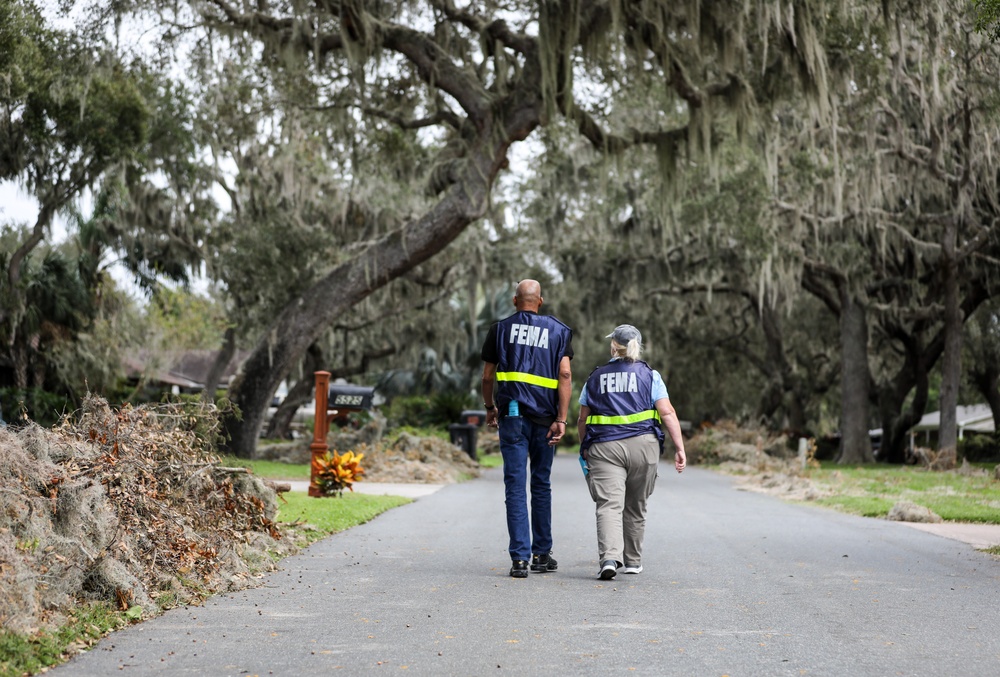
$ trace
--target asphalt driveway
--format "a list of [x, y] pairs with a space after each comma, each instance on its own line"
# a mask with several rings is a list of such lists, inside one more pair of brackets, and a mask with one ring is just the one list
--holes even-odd
[[679, 477], [665, 461], [650, 505], [643, 574], [599, 582], [593, 508], [574, 455], [559, 455], [554, 465], [554, 552], [560, 571], [509, 579], [501, 471], [489, 470], [479, 479], [446, 487], [348, 531], [326, 539], [289, 559], [257, 589], [215, 596], [203, 606], [178, 609], [108, 637], [93, 649], [52, 672], [58, 675], [327, 675], [332, 674], [517, 675], [975, 675], [1000, 673], [1000, 561], [961, 542], [886, 521], [855, 517], [734, 489], [731, 479], [692, 467]]

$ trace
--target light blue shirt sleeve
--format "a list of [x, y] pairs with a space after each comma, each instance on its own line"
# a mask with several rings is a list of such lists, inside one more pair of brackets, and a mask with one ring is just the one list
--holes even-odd
[[653, 369], [652, 384], [652, 404], [655, 405], [655, 402], [661, 399], [669, 397], [666, 387], [659, 372]]
[[580, 406], [588, 406], [587, 388], [585, 383], [581, 391], [579, 402]]

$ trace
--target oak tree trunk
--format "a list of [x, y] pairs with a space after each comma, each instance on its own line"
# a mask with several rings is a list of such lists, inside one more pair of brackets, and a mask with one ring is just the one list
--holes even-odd
[[845, 293], [842, 298], [840, 319], [841, 359], [841, 445], [837, 463], [846, 464], [868, 463], [874, 461], [869, 433], [869, 395], [870, 373], [868, 363], [868, 330], [865, 306]]

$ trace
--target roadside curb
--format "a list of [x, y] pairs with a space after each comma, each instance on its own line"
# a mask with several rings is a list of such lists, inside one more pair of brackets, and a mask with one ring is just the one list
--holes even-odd
[[986, 549], [1000, 545], [1000, 525], [988, 524], [978, 524], [950, 522], [933, 523], [899, 522], [901, 524], [923, 531], [954, 540], [962, 541], [978, 549]]

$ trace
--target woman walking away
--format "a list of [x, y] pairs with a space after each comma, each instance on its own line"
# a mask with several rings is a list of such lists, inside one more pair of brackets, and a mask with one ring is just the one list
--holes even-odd
[[600, 568], [598, 577], [603, 580], [613, 579], [622, 566], [625, 574], [638, 574], [643, 570], [641, 556], [646, 517], [647, 501], [654, 488], [664, 438], [661, 421], [665, 426], [675, 447], [674, 465], [679, 474], [686, 467], [686, 455], [679, 421], [660, 374], [639, 359], [642, 349], [640, 332], [633, 325], [618, 325], [610, 335], [611, 361], [593, 371], [581, 392], [578, 428], [581, 441], [581, 460], [592, 497], [596, 503], [597, 534]]

